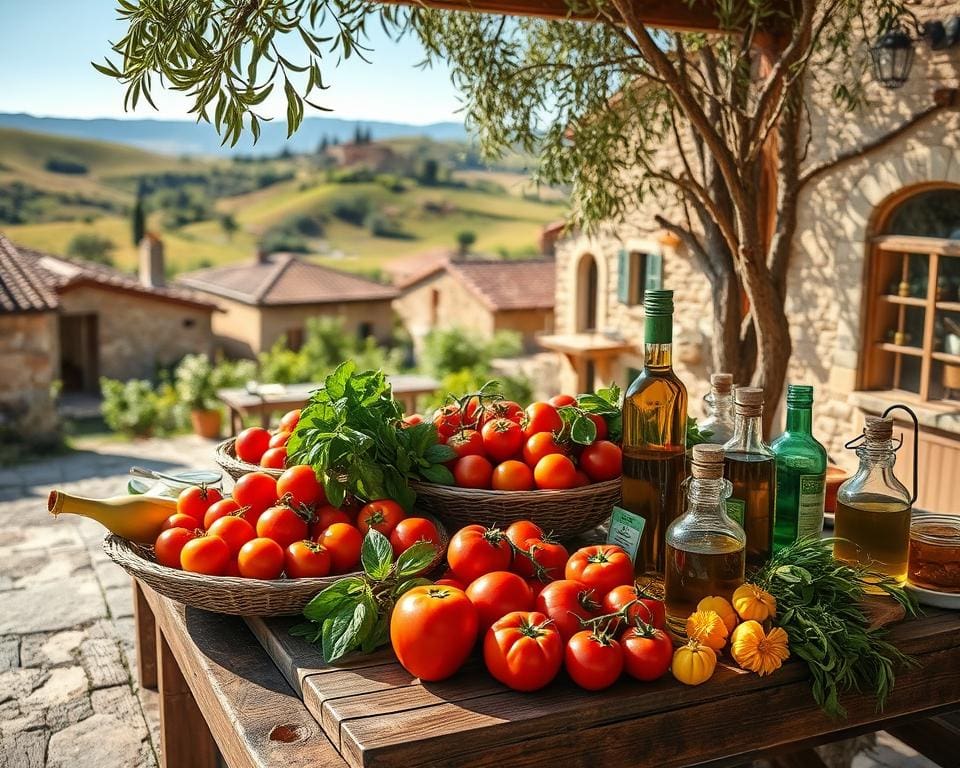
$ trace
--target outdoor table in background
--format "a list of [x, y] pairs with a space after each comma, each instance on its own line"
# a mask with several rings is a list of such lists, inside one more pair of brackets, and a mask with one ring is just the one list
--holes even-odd
[[[302, 407], [309, 399], [312, 392], [321, 387], [319, 383], [285, 385], [260, 385], [257, 391], [252, 392], [244, 388], [219, 389], [216, 396], [226, 405], [230, 412], [231, 434], [235, 435], [243, 429], [243, 417], [259, 415], [263, 427], [268, 428], [271, 414]], [[434, 394], [441, 384], [429, 376], [404, 374], [387, 377], [391, 383], [394, 398], [401, 403], [405, 413], [409, 414], [415, 412], [417, 397]]]
[[671, 768], [694, 765], [737, 765], [763, 755], [777, 768], [824, 768], [810, 746], [884, 728], [943, 766], [955, 766], [960, 717], [948, 711], [960, 705], [960, 614], [929, 609], [924, 617], [890, 626], [890, 638], [906, 653], [916, 656], [918, 666], [898, 671], [895, 689], [881, 714], [870, 696], [846, 694], [847, 720], [830, 719], [814, 705], [804, 664], [790, 662], [776, 674], [762, 678], [722, 663], [711, 680], [697, 688], [680, 685], [670, 677], [646, 685], [626, 678], [607, 691], [589, 694], [562, 677], [540, 692], [525, 694], [509, 691], [489, 677], [476, 657], [449, 681], [424, 684], [408, 675], [388, 649], [346, 659], [337, 667], [324, 666], [316, 649], [287, 632], [298, 619], [241, 619], [184, 607], [135, 584], [139, 667], [143, 687], [160, 687], [163, 767], [214, 768], [215, 744], [231, 768], [262, 766], [356, 768], [375, 766], [469, 767], [614, 765]]

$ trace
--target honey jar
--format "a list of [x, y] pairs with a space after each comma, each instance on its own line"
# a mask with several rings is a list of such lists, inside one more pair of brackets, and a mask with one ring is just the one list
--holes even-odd
[[940, 514], [917, 514], [913, 519], [910, 530], [908, 569], [908, 579], [914, 585], [928, 589], [943, 592], [960, 593], [960, 516]]

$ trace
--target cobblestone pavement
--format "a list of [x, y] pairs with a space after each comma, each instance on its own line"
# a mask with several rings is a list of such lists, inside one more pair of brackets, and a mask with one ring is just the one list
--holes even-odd
[[[157, 765], [159, 746], [156, 692], [137, 689], [131, 588], [126, 574], [106, 558], [101, 549], [103, 530], [96, 522], [66, 514], [55, 520], [46, 511], [46, 495], [53, 486], [90, 498], [124, 494], [127, 471], [134, 463], [163, 471], [212, 466], [213, 443], [192, 436], [165, 440], [87, 442], [83, 449], [58, 458], [0, 471], [0, 768], [147, 768]], [[876, 744], [865, 750], [849, 742], [832, 747], [824, 756], [830, 765], [857, 768], [937, 768], [889, 735], [880, 733]]]

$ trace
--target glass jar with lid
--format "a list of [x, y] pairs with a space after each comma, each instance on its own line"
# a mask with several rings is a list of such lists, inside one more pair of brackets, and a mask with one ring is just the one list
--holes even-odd
[[930, 590], [960, 594], [960, 516], [955, 515], [926, 513], [915, 515], [911, 524], [908, 563], [908, 579], [911, 584]]

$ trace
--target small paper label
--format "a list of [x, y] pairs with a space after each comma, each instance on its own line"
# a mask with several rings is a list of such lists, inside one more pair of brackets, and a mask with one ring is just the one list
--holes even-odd
[[627, 552], [635, 564], [646, 520], [641, 516], [619, 507], [614, 506], [606, 543], [618, 546]]
[[745, 501], [735, 498], [730, 498], [726, 500], [725, 506], [727, 515], [742, 527], [744, 522], [745, 514]]
[[799, 486], [797, 520], [797, 538], [819, 537], [822, 531], [825, 499], [825, 474], [807, 475], [802, 474], [799, 478]]

